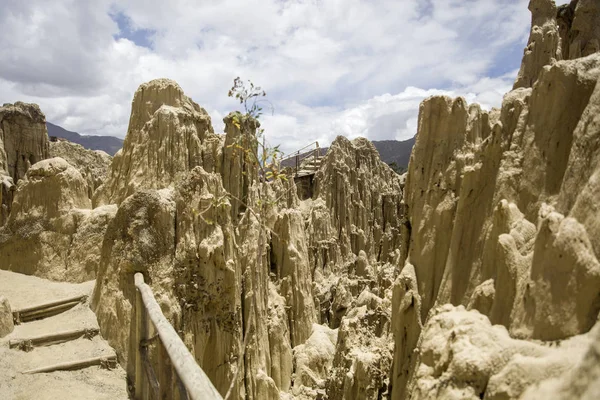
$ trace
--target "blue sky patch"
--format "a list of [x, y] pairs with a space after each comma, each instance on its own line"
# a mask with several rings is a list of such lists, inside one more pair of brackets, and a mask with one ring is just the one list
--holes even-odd
[[153, 42], [152, 38], [156, 31], [148, 29], [137, 29], [133, 28], [131, 19], [121, 11], [109, 14], [112, 19], [117, 23], [120, 31], [118, 35], [113, 35], [115, 39], [125, 38], [133, 42], [138, 46], [153, 49]]

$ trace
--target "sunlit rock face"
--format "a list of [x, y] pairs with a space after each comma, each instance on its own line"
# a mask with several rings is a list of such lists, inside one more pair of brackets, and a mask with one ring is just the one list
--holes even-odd
[[[223, 396], [230, 390], [233, 398], [276, 399], [287, 396], [316, 396], [346, 392], [359, 399], [366, 392], [371, 396], [385, 392], [392, 357], [390, 311], [395, 260], [401, 252], [402, 198], [399, 177], [382, 161], [371, 143], [362, 138], [352, 142], [338, 137], [317, 175], [314, 198], [300, 201], [293, 180], [262, 182], [253, 141], [243, 142], [255, 134], [259, 122], [236, 112], [225, 117], [225, 135], [214, 134], [207, 114], [181, 91], [175, 82], [158, 79], [141, 86], [134, 97], [128, 134], [122, 151], [114, 157], [106, 182], [93, 193], [94, 205], [115, 203], [119, 209], [109, 222], [103, 239], [93, 303], [103, 334], [116, 349], [129, 374], [133, 374], [131, 334], [134, 298], [133, 273], [143, 272], [164, 310], [201, 366]], [[356, 380], [343, 380], [346, 371], [356, 371]], [[159, 366], [163, 361], [154, 352], [150, 359]], [[338, 328], [342, 334], [342, 346], [338, 346]], [[354, 348], [369, 340], [359, 353]]]
[[77, 282], [94, 279], [98, 268], [101, 244], [107, 224], [116, 211], [116, 207], [104, 207], [93, 210], [91, 200], [94, 191], [102, 182], [110, 161], [109, 155], [90, 151], [69, 142], [49, 143], [44, 115], [37, 105], [18, 102], [0, 107], [0, 226], [4, 225], [0, 230], [0, 268], [11, 270], [55, 280]]
[[99, 150], [91, 150], [83, 148], [81, 145], [67, 141], [62, 140], [50, 143], [50, 147], [49, 154], [51, 158], [56, 157], [60, 157], [64, 159], [78, 170], [87, 182], [88, 190], [88, 197], [92, 200], [95, 190], [103, 184], [105, 180], [112, 161], [112, 157], [103, 151]]
[[78, 170], [61, 158], [57, 157], [35, 163], [19, 183], [15, 194], [11, 212], [7, 222], [0, 230], [0, 259], [2, 259], [2, 268], [14, 271], [59, 281], [81, 282], [95, 278], [100, 255], [100, 245], [103, 239], [107, 223], [115, 213], [117, 207], [111, 206], [91, 210], [91, 201], [88, 196], [88, 185]]
[[203, 142], [206, 137], [212, 136], [213, 132], [210, 117], [207, 112], [187, 97], [176, 82], [166, 79], [156, 79], [140, 86], [134, 96], [128, 131], [122, 148], [114, 157], [108, 178], [105, 183], [95, 195], [94, 205], [109, 204], [119, 204], [129, 196], [140, 189], [160, 189], [171, 185], [197, 166], [202, 166], [204, 158], [214, 164], [213, 155], [211, 151], [202, 147]]
[[46, 126], [45, 116], [36, 104], [17, 102], [13, 104], [4, 104], [0, 109], [0, 227], [6, 222], [9, 214], [17, 182], [24, 177], [28, 169], [34, 164], [49, 157], [49, 143]]
[[[529, 3], [533, 16], [531, 36], [514, 90], [506, 94], [501, 109], [485, 111], [461, 98], [432, 97], [421, 103], [416, 143], [411, 156], [404, 192], [409, 248], [399, 259], [403, 270], [393, 285], [392, 320], [395, 347], [391, 381], [393, 398], [484, 398], [497, 399], [535, 398], [535, 388], [560, 388], [562, 398], [573, 393], [593, 393], [595, 370], [587, 365], [598, 345], [594, 328], [600, 309], [600, 246], [597, 242], [600, 216], [592, 198], [599, 197], [600, 147], [593, 143], [600, 141], [600, 54], [595, 46], [599, 13], [597, 2], [574, 1], [557, 9], [552, 1], [534, 0]], [[574, 352], [550, 350], [549, 343], [578, 343]], [[571, 370], [581, 371], [575, 392], [564, 387], [574, 379]], [[465, 354], [462, 335], [475, 346]], [[503, 355], [500, 360], [487, 357], [491, 348]], [[486, 325], [469, 332], [476, 320]]]
[[513, 89], [524, 87], [532, 87], [537, 80], [543, 68], [561, 60], [572, 60], [590, 55], [600, 51], [600, 4], [594, 0], [573, 0], [567, 4], [557, 7], [553, 0], [530, 0], [529, 9], [532, 14], [532, 25], [528, 44], [524, 51], [524, 55], [519, 73]]

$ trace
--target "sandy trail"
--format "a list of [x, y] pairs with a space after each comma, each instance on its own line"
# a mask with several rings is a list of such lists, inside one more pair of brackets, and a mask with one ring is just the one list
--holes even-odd
[[[15, 326], [15, 330], [5, 338], [0, 339], [0, 400], [33, 399], [40, 400], [73, 399], [94, 400], [107, 399], [128, 399], [125, 373], [121, 367], [110, 371], [95, 367], [91, 367], [77, 371], [68, 371], [31, 375], [23, 375], [22, 371], [63, 362], [72, 361], [104, 355], [113, 355], [114, 351], [105, 340], [98, 336], [91, 340], [81, 339], [47, 347], [39, 347], [28, 353], [14, 349], [9, 349], [9, 339], [24, 338], [74, 329], [89, 328], [97, 328], [98, 324], [94, 313], [89, 309], [88, 304], [81, 304], [61, 314], [41, 320]], [[7, 297], [13, 310], [82, 294], [90, 295], [94, 285], [94, 281], [77, 284], [54, 282], [31, 276], [0, 270], [0, 295]]]

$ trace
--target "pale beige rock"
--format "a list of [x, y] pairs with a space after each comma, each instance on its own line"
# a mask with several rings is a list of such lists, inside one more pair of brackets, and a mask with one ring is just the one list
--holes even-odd
[[[175, 294], [178, 304], [182, 305], [181, 326], [186, 343], [219, 392], [224, 396], [233, 380], [235, 398], [244, 398], [244, 370], [240, 371], [235, 382], [234, 375], [239, 360], [231, 355], [241, 354], [243, 334], [244, 330], [242, 308], [243, 295], [242, 280], [243, 267], [238, 258], [235, 234], [231, 220], [231, 207], [218, 173], [206, 173], [202, 167], [195, 167], [175, 188], [175, 218], [171, 223], [175, 228], [173, 243], [175, 247], [173, 278], [165, 274], [165, 279], [174, 279]], [[171, 288], [163, 282], [163, 291]], [[269, 352], [268, 345], [260, 351]], [[257, 374], [262, 367], [252, 371]]]
[[280, 282], [282, 295], [286, 298], [287, 304], [291, 306], [290, 325], [293, 348], [305, 342], [311, 334], [313, 324], [316, 320], [316, 313], [313, 300], [311, 272], [307, 256], [308, 250], [304, 234], [303, 220], [299, 211], [286, 209], [280, 213], [273, 230], [275, 234], [272, 240], [272, 262], [276, 264], [276, 275]]
[[[503, 325], [514, 339], [564, 340], [586, 334], [597, 321], [600, 305], [598, 294], [600, 271], [599, 216], [597, 207], [600, 167], [598, 110], [600, 106], [600, 54], [538, 65], [537, 81], [506, 94], [501, 110], [483, 111], [458, 99], [435, 97], [425, 100], [421, 105], [417, 138], [412, 154], [404, 190], [407, 213], [409, 247], [405, 258], [402, 252], [399, 259], [409, 277], [414, 267], [415, 279], [405, 279], [408, 285], [397, 282], [393, 302], [393, 316], [396, 345], [392, 375], [393, 396], [413, 395], [417, 398], [427, 398], [426, 392], [449, 398], [478, 398], [482, 386], [469, 383], [468, 387], [457, 384], [431, 392], [439, 378], [425, 373], [425, 366], [412, 366], [414, 350], [423, 352], [423, 346], [414, 337], [419, 335], [420, 326], [431, 320], [430, 312], [433, 306], [449, 303], [475, 309], [488, 316], [493, 323]], [[560, 367], [561, 353], [552, 360], [515, 359], [496, 379], [504, 381], [485, 398], [516, 399], [529, 385], [549, 377], [545, 371], [550, 364], [558, 376], [574, 366]], [[419, 298], [421, 318], [405, 317], [402, 302]], [[407, 295], [415, 284], [418, 288], [417, 296]], [[449, 370], [447, 377], [454, 379], [460, 372]], [[506, 342], [507, 350], [517, 345]]]
[[19, 102], [13, 104], [4, 104], [0, 109], [0, 147], [3, 147], [4, 153], [0, 152], [0, 165], [6, 163], [4, 169], [13, 180], [15, 184], [24, 177], [30, 166], [49, 157], [49, 143], [45, 121], [45, 117], [38, 105]]
[[61, 158], [57, 157], [36, 163], [27, 173], [26, 180], [20, 184], [15, 196], [10, 217], [9, 224], [20, 220], [43, 218], [48, 219], [59, 218], [66, 212], [74, 208], [87, 209], [91, 208], [91, 202], [87, 195], [88, 191], [86, 182], [78, 170]]
[[419, 294], [416, 275], [414, 268], [411, 264], [406, 264], [393, 286], [392, 321], [392, 330], [394, 337], [394, 358], [391, 373], [391, 385], [390, 392], [393, 398], [406, 398], [406, 385], [414, 373], [414, 368], [417, 354], [414, 350], [417, 344], [422, 329], [421, 316], [421, 298]]
[[3, 296], [0, 296], [0, 339], [11, 333], [14, 329], [13, 317], [11, 307], [8, 301], [8, 299]]
[[529, 40], [525, 50], [520, 70], [513, 89], [524, 87], [532, 87], [543, 67], [552, 63], [558, 59], [557, 53], [559, 50], [560, 39], [558, 26], [556, 20], [557, 9], [554, 0], [531, 0], [529, 4], [529, 9], [532, 14], [532, 25]]
[[467, 310], [475, 310], [479, 311], [483, 315], [489, 316], [491, 311], [495, 296], [495, 287], [493, 279], [489, 279], [476, 287], [474, 291], [467, 307]]
[[100, 263], [91, 303], [91, 308], [96, 314], [102, 335], [116, 351], [119, 361], [130, 377], [134, 367], [133, 351], [131, 346], [137, 346], [130, 334], [135, 300], [135, 291], [133, 276], [135, 272], [142, 272], [147, 283], [151, 285], [165, 316], [177, 326], [175, 316], [180, 315], [179, 304], [172, 298], [173, 282], [174, 236], [175, 232], [174, 221], [175, 206], [171, 191], [139, 191], [121, 204], [112, 220], [108, 224], [102, 245]]
[[414, 267], [422, 301], [421, 316], [423, 320], [436, 298], [443, 275], [452, 237], [448, 232], [452, 231], [457, 204], [456, 193], [457, 177], [457, 165], [461, 161], [454, 156], [455, 152], [465, 144], [466, 128], [468, 117], [466, 101], [461, 98], [454, 100], [447, 97], [433, 97], [424, 101], [420, 106], [419, 119], [419, 129], [411, 156], [405, 189], [405, 201], [409, 208], [409, 219], [411, 227], [411, 240], [408, 257], [409, 261]]
[[7, 221], [18, 181], [23, 178], [31, 165], [49, 157], [49, 144], [44, 115], [36, 104], [18, 102], [14, 104], [4, 104], [0, 109], [0, 227]]
[[293, 349], [295, 370], [294, 375], [294, 386], [293, 393], [302, 393], [301, 386], [324, 389], [326, 382], [329, 377], [329, 372], [333, 364], [333, 359], [335, 354], [338, 331], [330, 329], [322, 325], [314, 324], [312, 333], [308, 340], [303, 344], [297, 346]]
[[529, 9], [532, 14], [532, 28], [519, 73], [513, 88], [532, 87], [537, 80], [543, 68], [561, 60], [572, 60], [590, 55], [600, 51], [600, 6], [596, 0], [574, 0], [557, 8], [553, 0], [530, 0]]
[[[558, 377], [546, 379], [538, 384], [530, 386], [520, 398], [524, 400], [538, 400], [552, 398], [558, 400], [576, 399], [587, 400], [592, 400], [597, 398], [600, 393], [600, 326], [598, 323], [593, 330], [589, 332], [590, 342], [589, 347], [584, 351], [576, 365], [565, 373]], [[564, 358], [576, 357], [579, 352], [574, 354], [564, 355]], [[564, 362], [562, 358], [559, 363], [564, 367]]]
[[245, 211], [247, 206], [250, 187], [257, 178], [258, 170], [258, 146], [253, 139], [260, 124], [256, 120], [243, 115], [238, 112], [233, 112], [224, 118], [226, 136], [223, 151], [223, 162], [222, 166], [223, 186], [231, 194], [232, 212], [232, 216], [235, 222], [239, 219], [239, 215]]
[[526, 305], [522, 321], [513, 321], [513, 324], [533, 325], [532, 336], [544, 340], [553, 340], [562, 339], [588, 331], [596, 322], [600, 308], [598, 292], [600, 285], [600, 264], [594, 251], [584, 226], [575, 219], [556, 213], [552, 207], [548, 206], [541, 210], [532, 263], [530, 279], [523, 300]]
[[19, 183], [12, 206], [12, 211], [6, 225], [0, 229], [0, 257], [3, 261], [1, 268], [55, 280], [74, 282], [81, 282], [95, 278], [98, 267], [101, 246], [107, 224], [116, 212], [116, 206], [104, 207], [90, 211], [91, 202], [88, 196], [87, 183], [77, 170], [61, 158], [52, 158], [40, 162], [31, 167], [23, 180]]
[[[176, 82], [166, 79], [157, 79], [144, 84], [139, 87], [134, 96], [128, 131], [122, 148], [113, 159], [109, 175], [105, 183], [94, 196], [94, 205], [111, 204], [119, 204], [128, 196], [141, 189], [162, 189], [170, 186], [195, 167], [203, 165], [203, 151], [202, 142], [205, 137], [213, 134], [210, 117], [207, 112], [187, 97]], [[214, 165], [214, 150], [210, 150], [211, 165]]]
[[468, 312], [461, 306], [457, 308], [447, 305], [434, 310], [424, 328], [419, 346], [420, 350], [413, 380], [409, 384], [409, 394], [411, 399], [477, 399], [481, 398], [497, 400], [504, 399], [517, 399], [529, 388], [547, 379], [560, 376], [575, 366], [590, 346], [591, 338], [590, 334], [577, 336], [561, 343], [559, 347], [552, 347], [510, 338], [505, 328], [498, 325], [492, 326], [487, 318], [475, 311]]
[[89, 150], [84, 148], [78, 144], [65, 141], [60, 141], [56, 142], [51, 142], [49, 152], [50, 157], [61, 157], [78, 170], [86, 181], [88, 186], [88, 196], [91, 200], [95, 190], [104, 183], [111, 163], [112, 157], [106, 153], [100, 150]]
[[391, 332], [390, 298], [382, 299], [366, 289], [358, 297], [354, 306], [341, 321], [331, 375], [327, 383], [327, 397], [332, 398], [355, 399], [377, 399], [387, 388], [389, 381], [389, 373], [393, 359], [393, 342]]
[[[226, 136], [214, 135], [207, 119], [205, 132], [188, 126], [200, 112], [187, 106], [194, 104], [169, 82], [159, 81], [143, 85], [134, 98], [130, 126], [123, 150], [115, 155], [107, 182], [95, 192], [94, 204], [117, 202], [118, 210], [105, 233], [93, 303], [103, 333], [115, 348], [123, 365], [132, 373], [130, 332], [134, 294], [129, 281], [133, 272], [143, 271], [166, 315], [180, 331], [185, 343], [222, 395], [232, 386], [232, 399], [279, 399], [291, 392], [300, 399], [325, 395], [327, 390], [342, 390], [359, 397], [365, 392], [372, 398], [387, 389], [387, 370], [391, 363], [390, 312], [394, 265], [390, 263], [400, 254], [401, 208], [400, 178], [380, 160], [375, 148], [363, 138], [351, 142], [340, 137], [330, 150], [333, 155], [323, 163], [319, 194], [301, 203], [293, 180], [262, 182], [251, 153], [237, 147], [247, 135], [253, 135], [259, 124], [234, 113], [225, 118]], [[179, 157], [164, 144], [179, 143], [182, 134], [194, 138], [187, 150], [193, 163], [157, 179], [154, 170], [163, 167], [165, 157]], [[162, 130], [155, 126], [165, 109], [176, 113], [185, 121]], [[318, 326], [318, 322], [346, 326], [342, 349], [337, 354], [331, 326]], [[327, 355], [320, 354], [321, 344], [309, 342], [314, 332], [328, 332]], [[335, 382], [351, 369], [356, 377], [351, 383], [331, 384], [331, 367], [336, 369]], [[347, 314], [337, 312], [334, 298], [347, 289]], [[351, 197], [338, 196], [332, 182], [337, 181]], [[150, 357], [158, 371], [163, 361], [154, 352]], [[356, 343], [367, 343], [359, 353], [353, 350]], [[294, 365], [291, 348], [298, 349]], [[148, 107], [140, 103], [147, 97]]]
[[[290, 387], [291, 371], [291, 321], [288, 313], [291, 309], [286, 297], [281, 295], [273, 271], [274, 267], [270, 261], [268, 225], [272, 227], [273, 223], [268, 217], [266, 196], [273, 194], [266, 185], [256, 184], [249, 188], [247, 208], [236, 228], [236, 239], [239, 244], [239, 267], [243, 275], [244, 284], [242, 297], [244, 312], [243, 318], [245, 330], [250, 333], [246, 350], [245, 367], [246, 398], [257, 398], [264, 377], [259, 376], [260, 370], [271, 376], [276, 386], [281, 390], [286, 390]], [[261, 198], [262, 205], [258, 205]]]
[[563, 56], [566, 60], [568, 55], [568, 59], [574, 59], [580, 57], [584, 57], [594, 53], [600, 51], [600, 6], [596, 0], [579, 0], [570, 2], [576, 4], [572, 21], [567, 37], [568, 47], [568, 53], [563, 50]]
[[[237, 258], [235, 236], [231, 222], [230, 205], [221, 184], [220, 174], [206, 172], [200, 167], [196, 167], [176, 184], [174, 189], [165, 189], [158, 191], [138, 191], [121, 204], [113, 221], [109, 224], [103, 246], [99, 273], [92, 303], [98, 317], [102, 332], [119, 354], [122, 365], [131, 373], [133, 352], [129, 334], [133, 310], [134, 290], [130, 278], [133, 272], [143, 272], [152, 288], [166, 317], [181, 331], [184, 341], [200, 365], [223, 396], [234, 380], [233, 398], [245, 398], [244, 369], [234, 378], [239, 358], [231, 356], [241, 354], [242, 340], [242, 270]], [[272, 384], [263, 380], [256, 385], [257, 392], [272, 392]], [[154, 358], [157, 367], [164, 361]], [[260, 371], [253, 370], [257, 377]], [[269, 351], [268, 343], [264, 351]]]
[[287, 392], [290, 390], [293, 368], [293, 357], [286, 306], [285, 298], [278, 294], [274, 285], [269, 282], [269, 294], [268, 301], [269, 305], [268, 320], [268, 334], [271, 363], [271, 371], [270, 375], [274, 381], [278, 389], [283, 393]]
[[[343, 257], [351, 254], [358, 255], [361, 249], [369, 255], [369, 261], [390, 261], [394, 259], [399, 243], [398, 209], [401, 198], [400, 179], [398, 175], [380, 160], [378, 152], [368, 140], [361, 138], [350, 141], [346, 137], [338, 136], [322, 160], [322, 165], [315, 177], [315, 198], [323, 199], [331, 217], [332, 227], [337, 234], [337, 240]], [[317, 236], [316, 240], [327, 240]]]

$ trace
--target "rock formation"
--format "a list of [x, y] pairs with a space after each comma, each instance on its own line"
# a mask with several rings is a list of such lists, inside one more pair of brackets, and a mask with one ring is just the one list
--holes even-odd
[[[226, 135], [215, 135], [205, 112], [183, 94], [174, 82], [159, 80], [142, 85], [134, 97], [130, 126], [123, 151], [114, 158], [109, 179], [95, 194], [95, 203], [116, 202], [119, 208], [104, 237], [93, 303], [103, 334], [117, 350], [130, 375], [134, 369], [130, 336], [134, 296], [132, 277], [135, 272], [142, 272], [153, 289], [165, 313], [179, 331], [200, 365], [223, 395], [230, 390], [234, 398], [275, 399], [288, 395], [313, 397], [327, 393], [348, 392], [358, 399], [364, 392], [374, 397], [385, 390], [392, 358], [390, 309], [394, 266], [392, 262], [400, 253], [400, 178], [380, 160], [374, 146], [363, 138], [353, 142], [338, 137], [315, 182], [315, 198], [300, 202], [293, 181], [261, 182], [252, 139], [259, 122], [235, 112], [225, 117]], [[161, 158], [170, 157], [175, 168], [158, 177], [165, 161]], [[156, 348], [150, 357], [159, 365], [162, 361]], [[338, 329], [343, 336], [341, 348], [337, 348]], [[146, 122], [141, 124], [139, 110], [145, 110]], [[356, 378], [344, 379], [346, 372], [352, 370]], [[167, 147], [170, 142], [186, 149]], [[329, 372], [336, 370], [334, 381]], [[354, 348], [364, 342], [359, 352]]]
[[0, 228], [0, 258], [2, 262], [2, 268], [55, 280], [80, 282], [95, 278], [99, 256], [99, 245], [102, 241], [107, 222], [115, 212], [115, 206], [104, 207], [92, 210], [86, 181], [76, 169], [61, 158], [52, 158], [37, 163], [30, 168], [24, 178], [19, 183], [15, 195], [10, 215], [4, 227]]
[[[213, 131], [209, 114], [185, 95], [177, 83], [166, 79], [159, 79], [141, 85], [134, 96], [128, 131], [123, 147], [114, 157], [108, 178], [95, 195], [94, 205], [111, 204], [119, 204], [139, 189], [160, 189], [171, 185], [196, 166], [203, 166], [203, 159], [212, 159], [213, 154], [202, 147], [204, 138], [211, 135]], [[210, 154], [204, 156], [205, 151]]]
[[518, 76], [513, 88], [532, 87], [544, 67], [560, 60], [571, 60], [590, 55], [600, 50], [600, 6], [596, 0], [574, 0], [557, 8], [553, 0], [530, 0], [529, 9], [532, 14], [532, 25], [529, 39]]
[[[571, 369], [578, 368], [590, 375], [578, 379], [578, 390], [562, 389], [566, 393], [593, 393], [594, 368], [582, 366], [598, 346], [593, 328], [600, 312], [600, 252], [597, 209], [591, 198], [598, 198], [599, 153], [596, 143], [600, 134], [600, 53], [582, 56], [595, 46], [599, 12], [597, 2], [575, 1], [557, 10], [553, 1], [531, 0], [533, 19], [531, 36], [514, 90], [506, 95], [500, 110], [484, 111], [461, 98], [433, 97], [421, 103], [417, 136], [404, 189], [409, 249], [399, 258], [403, 268], [393, 287], [392, 321], [395, 339], [394, 364], [391, 375], [392, 398], [467, 398], [512, 399], [535, 396], [534, 386], [563, 385], [573, 379]], [[550, 344], [559, 341], [561, 349], [554, 351]]]
[[8, 301], [4, 296], [0, 296], [0, 339], [7, 335], [11, 333], [14, 329], [13, 317], [10, 305]]
[[223, 158], [222, 171], [224, 188], [230, 193], [232, 206], [232, 216], [236, 222], [239, 218], [239, 214], [245, 210], [251, 184], [257, 179], [257, 158], [258, 147], [256, 142], [252, 140], [260, 126], [257, 120], [249, 118], [243, 115], [239, 112], [233, 112], [224, 118], [226, 136], [223, 151]]
[[106, 177], [111, 163], [112, 157], [100, 150], [89, 150], [84, 148], [80, 145], [66, 141], [60, 141], [56, 142], [51, 142], [49, 153], [50, 157], [61, 157], [78, 170], [86, 181], [88, 188], [88, 196], [91, 200], [95, 190], [104, 183]]
[[9, 215], [15, 187], [18, 181], [24, 177], [29, 167], [37, 162], [49, 157], [49, 144], [44, 115], [36, 104], [18, 102], [14, 104], [4, 104], [0, 109], [0, 182], [1, 186], [0, 195], [0, 227], [5, 223]]
[[[501, 109], [485, 110], [460, 98], [434, 96], [420, 105], [418, 131], [407, 174], [399, 176], [381, 161], [375, 147], [365, 139], [336, 138], [300, 197], [294, 180], [268, 180], [256, 159], [258, 121], [235, 111], [225, 118], [225, 134], [214, 134], [209, 116], [172, 81], [161, 79], [142, 84], [134, 96], [128, 133], [122, 150], [113, 159], [105, 179], [106, 157], [65, 144], [52, 145], [51, 154], [65, 156], [35, 163], [19, 183], [5, 227], [0, 228], [1, 267], [56, 279], [77, 281], [97, 277], [92, 302], [103, 336], [110, 341], [131, 378], [135, 370], [135, 273], [142, 272], [163, 312], [220, 393], [234, 399], [434, 399], [596, 398], [599, 390], [600, 226], [597, 200], [600, 196], [600, 70], [598, 1], [579, 0], [558, 8], [551, 0], [531, 0], [532, 30], [515, 88], [505, 95]], [[175, 387], [162, 346], [156, 340], [147, 346], [150, 361], [162, 386]], [[0, 164], [8, 166], [8, 152], [0, 153]], [[4, 181], [14, 180], [7, 166]]]
[[[503, 325], [491, 325], [488, 318], [478, 312], [466, 311], [463, 306], [456, 307], [446, 305], [433, 310], [423, 331], [419, 346], [418, 360], [415, 370], [415, 375], [410, 392], [413, 399], [489, 399], [493, 400], [506, 399], [518, 399], [530, 388], [535, 388], [539, 383], [561, 377], [581, 363], [597, 332], [576, 336], [562, 342], [556, 347], [511, 338]], [[535, 394], [536, 390], [529, 390], [530, 396]]]

